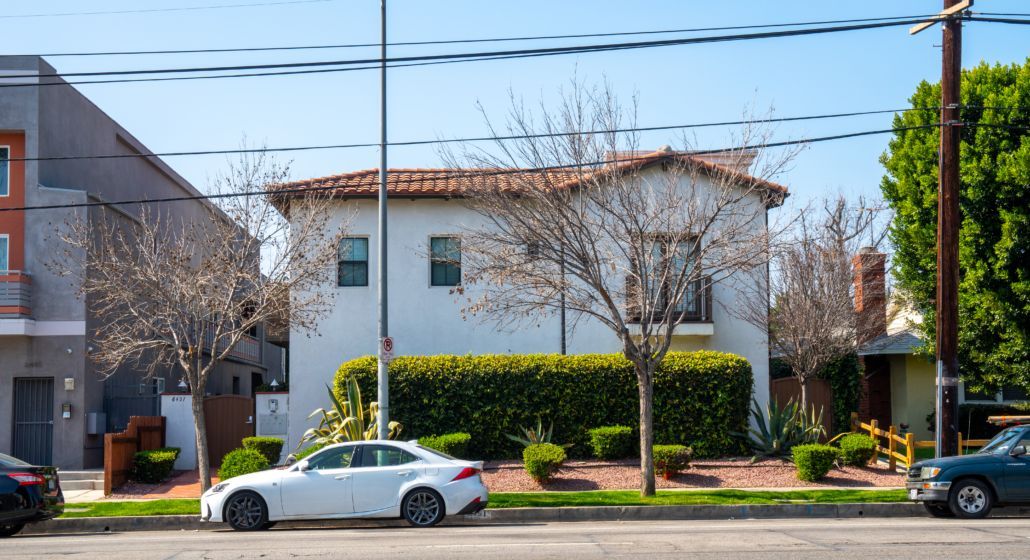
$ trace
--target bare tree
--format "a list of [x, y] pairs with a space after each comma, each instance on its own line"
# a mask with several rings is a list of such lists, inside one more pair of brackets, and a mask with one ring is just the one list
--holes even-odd
[[330, 196], [315, 194], [291, 200], [265, 195], [266, 188], [284, 183], [289, 169], [262, 155], [243, 157], [213, 182], [214, 202], [177, 202], [175, 206], [141, 205], [134, 214], [106, 206], [66, 226], [63, 236], [67, 249], [59, 260], [84, 262], [84, 266], [56, 266], [74, 275], [99, 325], [91, 334], [95, 348], [90, 355], [106, 376], [124, 367], [149, 375], [180, 368], [191, 393], [198, 465], [203, 490], [209, 489], [211, 479], [203, 402], [211, 374], [251, 330], [262, 324], [267, 330], [311, 329], [332, 303], [315, 288], [330, 280], [342, 228], [330, 228]]
[[768, 325], [770, 351], [790, 367], [800, 386], [800, 409], [808, 411], [808, 382], [833, 362], [856, 351], [858, 344], [870, 337], [869, 326], [859, 322], [855, 311], [852, 260], [863, 246], [877, 247], [885, 236], [882, 207], [870, 205], [861, 197], [852, 205], [843, 196], [823, 201], [820, 207], [806, 207], [799, 210], [792, 230], [772, 249], [768, 289], [747, 290], [738, 310], [741, 316], [757, 326]]
[[[654, 152], [640, 152], [634, 135], [619, 132], [633, 126], [635, 107], [623, 109], [609, 87], [586, 88], [575, 82], [554, 111], [542, 106], [535, 116], [513, 97], [506, 130], [498, 130], [486, 119], [494, 135], [513, 138], [497, 142], [495, 149], [467, 149], [443, 154], [450, 166], [470, 168], [459, 176], [468, 205], [482, 217], [482, 224], [467, 226], [462, 237], [462, 265], [469, 312], [483, 313], [505, 327], [567, 310], [573, 323], [596, 320], [616, 333], [625, 356], [633, 363], [638, 383], [642, 496], [654, 495], [655, 483], [652, 450], [654, 435], [652, 404], [654, 374], [671, 346], [676, 325], [689, 318], [706, 318], [704, 302], [711, 286], [741, 271], [763, 274], [768, 235], [765, 223], [766, 209], [781, 202], [785, 190], [766, 180], [781, 171], [789, 158], [767, 158], [761, 150], [741, 149], [703, 156], [667, 148]], [[761, 144], [764, 138], [753, 128], [746, 128], [739, 145]]]

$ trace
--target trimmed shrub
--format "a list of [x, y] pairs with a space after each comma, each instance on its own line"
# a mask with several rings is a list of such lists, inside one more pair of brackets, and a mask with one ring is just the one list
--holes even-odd
[[594, 456], [600, 459], [619, 459], [631, 456], [634, 450], [634, 438], [632, 429], [627, 426], [604, 426], [588, 430], [592, 452]]
[[868, 464], [874, 455], [876, 447], [876, 441], [871, 437], [864, 434], [855, 433], [844, 436], [837, 442], [840, 450], [840, 457], [843, 464], [854, 466], [862, 466]]
[[426, 436], [418, 439], [418, 444], [424, 447], [436, 450], [448, 455], [458, 458], [464, 458], [468, 456], [468, 446], [471, 439], [471, 435], [464, 432], [458, 432], [436, 436]]
[[529, 445], [524, 448], [523, 455], [524, 466], [527, 473], [537, 482], [546, 482], [560, 467], [566, 458], [565, 450], [558, 445], [547, 443]]
[[174, 463], [180, 454], [180, 448], [162, 448], [158, 449], [136, 452], [133, 459], [132, 476], [133, 480], [144, 483], [159, 483], [168, 478], [172, 471]]
[[659, 476], [667, 477], [677, 473], [687, 468], [692, 454], [692, 449], [682, 445], [659, 445], [657, 444], [653, 446], [653, 455], [656, 473]]
[[[517, 458], [523, 447], [503, 435], [518, 432], [521, 426], [535, 425], [538, 417], [554, 420], [553, 440], [573, 444], [569, 454], [584, 457], [590, 453], [589, 428], [606, 425], [638, 426], [639, 408], [636, 376], [632, 364], [620, 354], [569, 355], [449, 355], [398, 357], [390, 363], [391, 416], [405, 420], [405, 429], [418, 434], [439, 434], [461, 429], [472, 435], [467, 454], [478, 459]], [[657, 441], [690, 441], [697, 458], [744, 453], [743, 441], [732, 434], [746, 432], [753, 381], [750, 364], [742, 357], [720, 352], [670, 352], [655, 374], [653, 408]], [[356, 378], [363, 392], [374, 392], [376, 385], [376, 358], [364, 357], [343, 363], [335, 375], [334, 392], [345, 400], [345, 380], [350, 374]]]
[[244, 449], [252, 449], [259, 452], [266, 458], [270, 465], [278, 465], [284, 441], [280, 438], [261, 436], [243, 438], [242, 443]]
[[840, 452], [837, 448], [822, 444], [807, 444], [796, 446], [792, 449], [793, 457], [797, 470], [797, 476], [799, 480], [812, 482], [822, 479], [830, 470], [839, 456]]
[[231, 478], [268, 469], [270, 465], [266, 457], [254, 449], [238, 448], [226, 454], [223, 459], [218, 474], [220, 480], [224, 481]]

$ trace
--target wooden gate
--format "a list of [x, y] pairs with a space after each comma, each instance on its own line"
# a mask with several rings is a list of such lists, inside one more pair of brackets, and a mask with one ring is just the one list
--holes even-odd
[[248, 397], [239, 395], [221, 395], [205, 398], [204, 403], [206, 429], [208, 441], [208, 456], [211, 466], [220, 465], [222, 459], [229, 451], [241, 447], [243, 438], [254, 436], [254, 400]]
[[[827, 438], [833, 437], [833, 409], [832, 392], [828, 381], [823, 379], [810, 379], [807, 383], [807, 394], [810, 411], [813, 404], [817, 412], [821, 408], [823, 412], [823, 424]], [[800, 397], [800, 386], [794, 376], [772, 380], [770, 387], [770, 396], [775, 399], [780, 406], [785, 405], [790, 398], [797, 402]]]

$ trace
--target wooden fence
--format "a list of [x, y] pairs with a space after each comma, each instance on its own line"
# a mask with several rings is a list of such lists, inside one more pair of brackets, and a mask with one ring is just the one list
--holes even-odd
[[135, 453], [139, 451], [158, 449], [165, 446], [165, 417], [156, 416], [131, 416], [126, 429], [120, 433], [107, 433], [104, 438], [104, 495], [110, 495], [114, 489], [122, 485], [127, 481], [132, 468]]
[[[880, 428], [876, 419], [872, 419], [868, 424], [860, 421], [857, 413], [852, 413], [851, 418], [852, 432], [866, 433], [876, 441], [876, 451], [871, 459], [870, 464], [874, 464], [878, 461], [881, 454], [886, 455], [890, 470], [896, 469], [899, 462], [906, 468], [916, 462], [916, 448], [935, 448], [935, 441], [916, 441], [913, 433], [900, 434], [898, 428], [892, 425], [886, 430]], [[982, 447], [990, 440], [984, 439], [975, 439], [965, 440], [961, 431], [958, 435], [958, 445], [959, 453], [963, 455], [968, 448]]]
[[[810, 379], [807, 383], [807, 398], [809, 407], [822, 412], [822, 422], [825, 432], [824, 440], [834, 433], [833, 428], [833, 410], [832, 391], [828, 381], [823, 379]], [[785, 405], [791, 399], [795, 402], [800, 402], [800, 387], [796, 378], [792, 376], [787, 378], [773, 379], [770, 385], [770, 395], [781, 406]]]

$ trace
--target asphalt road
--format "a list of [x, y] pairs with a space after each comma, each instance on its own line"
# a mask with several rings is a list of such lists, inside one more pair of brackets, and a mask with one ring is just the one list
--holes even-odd
[[1030, 519], [1000, 519], [975, 522], [913, 518], [890, 519], [758, 520], [650, 522], [561, 523], [496, 526], [449, 526], [430, 529], [394, 528], [340, 529], [284, 529], [255, 533], [220, 531], [20, 536], [0, 541], [0, 557], [6, 560], [50, 558], [119, 560], [133, 558], [159, 559], [300, 558], [411, 558], [428, 559], [555, 558], [563, 560], [604, 557], [691, 558], [842, 558], [846, 559], [925, 558], [939, 559], [1026, 558], [1030, 549]]

